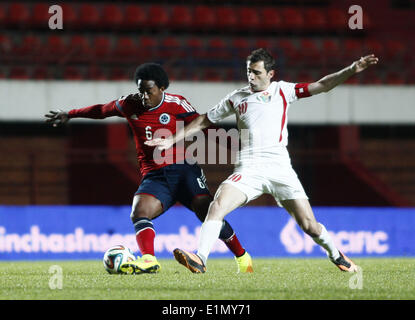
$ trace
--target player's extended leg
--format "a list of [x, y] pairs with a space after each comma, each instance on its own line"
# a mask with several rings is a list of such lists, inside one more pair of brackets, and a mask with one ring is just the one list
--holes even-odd
[[309, 202], [307, 199], [295, 199], [291, 200], [280, 201], [283, 206], [294, 218], [303, 231], [311, 237], [314, 241], [325, 249], [330, 260], [342, 271], [355, 272], [357, 271], [357, 267], [353, 262], [337, 249], [332, 239], [326, 229], [325, 226], [317, 222], [316, 220]]
[[120, 269], [128, 273], [152, 273], [159, 272], [161, 268], [154, 254], [154, 246], [155, 232], [153, 226], [152, 220], [163, 212], [163, 208], [161, 202], [156, 198], [150, 195], [142, 194], [138, 194], [134, 196], [131, 214], [130, 218], [133, 222], [136, 235], [136, 240], [141, 253], [142, 257], [133, 262], [122, 265]]
[[[225, 244], [233, 254], [234, 254], [238, 269], [237, 273], [246, 273], [253, 272], [252, 260], [249, 254], [242, 246], [239, 240], [230, 224], [225, 220], [223, 220], [222, 227], [220, 231], [219, 237]], [[211, 201], [214, 199], [209, 195], [201, 195], [195, 197], [192, 202], [192, 209], [196, 214], [199, 219], [202, 223], [205, 221]]]
[[210, 204], [207, 217], [205, 221], [202, 225], [198, 250], [196, 255], [180, 249], [175, 249], [174, 254], [177, 261], [182, 264], [194, 273], [202, 273], [206, 271], [206, 262], [211, 249], [213, 245], [218, 238], [222, 227], [224, 217], [230, 212], [245, 203], [247, 198], [245, 194], [235, 187], [229, 184], [225, 183], [220, 186], [215, 195], [214, 199]]

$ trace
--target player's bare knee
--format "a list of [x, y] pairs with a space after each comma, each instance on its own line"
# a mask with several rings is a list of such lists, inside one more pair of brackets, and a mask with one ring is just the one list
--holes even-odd
[[308, 219], [305, 219], [300, 222], [300, 226], [303, 231], [308, 235], [311, 237], [316, 237], [320, 235], [318, 224], [316, 221]]
[[209, 208], [208, 219], [218, 220], [222, 220], [224, 218], [225, 214], [225, 210], [218, 199], [216, 199], [212, 201]]

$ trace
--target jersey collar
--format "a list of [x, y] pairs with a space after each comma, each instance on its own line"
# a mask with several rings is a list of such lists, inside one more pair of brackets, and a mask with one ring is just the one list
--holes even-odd
[[161, 102], [156, 106], [147, 110], [148, 111], [153, 111], [159, 108], [164, 102], [165, 96], [165, 92], [163, 92], [163, 96]]

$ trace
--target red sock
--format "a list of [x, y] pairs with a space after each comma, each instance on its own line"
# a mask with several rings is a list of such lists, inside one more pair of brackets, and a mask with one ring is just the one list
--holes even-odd
[[226, 240], [223, 240], [226, 245], [236, 257], [242, 256], [245, 252], [245, 250], [241, 245], [235, 233], [233, 236]]
[[136, 239], [137, 243], [142, 255], [146, 254], [150, 254], [154, 256], [154, 245], [155, 233], [154, 229], [150, 228], [147, 228], [138, 232], [136, 235]]

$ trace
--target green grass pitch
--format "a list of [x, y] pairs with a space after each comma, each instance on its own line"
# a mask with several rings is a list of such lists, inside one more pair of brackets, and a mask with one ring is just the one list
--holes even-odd
[[[192, 274], [173, 259], [159, 259], [163, 270], [158, 274], [126, 275], [109, 275], [104, 269], [101, 260], [72, 261], [0, 262], [0, 300], [18, 300], [124, 300], [243, 300], [340, 299], [390, 299], [411, 300], [415, 299], [415, 258], [363, 258], [354, 260], [361, 268], [361, 273], [357, 274], [342, 273], [326, 259], [254, 259], [254, 274], [236, 274], [236, 265], [233, 259], [219, 259], [211, 258], [208, 262], [208, 272], [204, 274]], [[49, 267], [57, 265], [62, 269], [61, 288], [59, 288], [58, 273]]]

